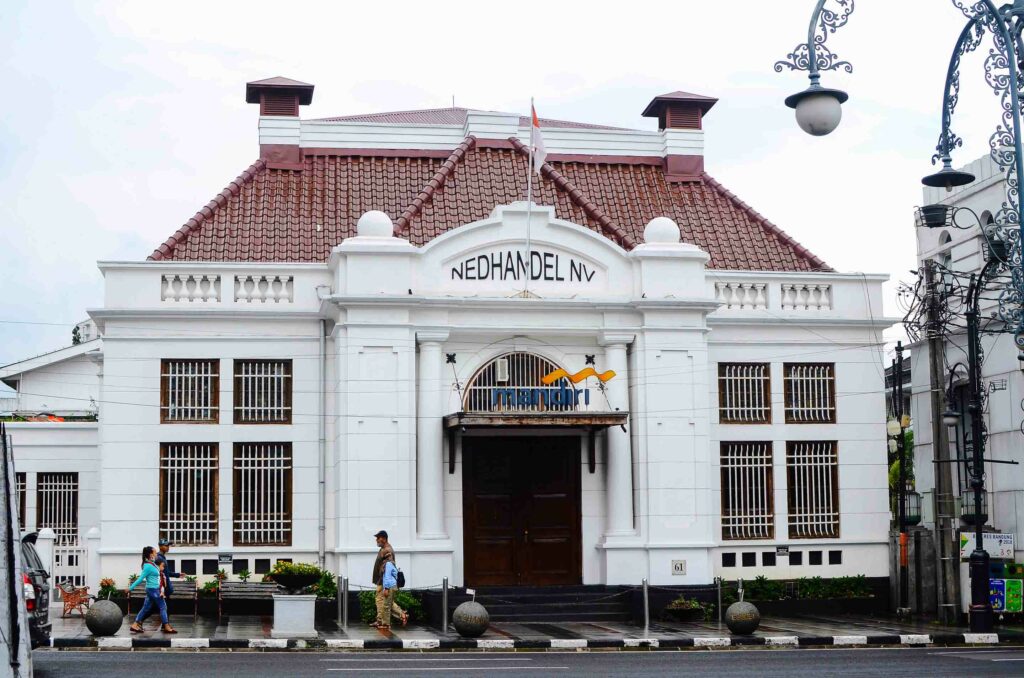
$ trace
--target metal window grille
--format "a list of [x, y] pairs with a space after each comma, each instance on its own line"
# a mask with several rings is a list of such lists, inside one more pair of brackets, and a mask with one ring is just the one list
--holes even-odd
[[290, 443], [237, 443], [234, 450], [234, 545], [290, 545], [292, 537], [292, 447]]
[[[570, 397], [576, 387], [565, 377], [550, 385], [543, 384], [542, 377], [560, 368], [556, 364], [540, 356], [524, 352], [513, 352], [495, 358], [479, 370], [468, 383], [464, 398], [464, 412], [532, 412], [573, 411], [578, 409], [575, 397]], [[521, 389], [530, 389], [530, 398], [519, 398]]]
[[790, 538], [839, 538], [838, 463], [837, 442], [814, 442], [790, 442], [787, 446], [787, 487]]
[[25, 530], [26, 522], [26, 508], [27, 478], [25, 472], [16, 472], [16, 498], [19, 514], [19, 525], [21, 530]]
[[834, 363], [813, 364], [807, 363], [785, 363], [784, 371], [785, 418], [787, 423], [834, 423], [836, 406]]
[[234, 364], [234, 421], [239, 424], [280, 423], [290, 423], [292, 418], [292, 360], [236, 360]]
[[160, 516], [159, 529], [160, 537], [179, 545], [217, 545], [218, 498], [218, 445], [214, 443], [166, 443], [161, 446], [160, 469]]
[[55, 534], [55, 545], [68, 546], [78, 545], [78, 473], [71, 473], [39, 473], [37, 477], [37, 503], [36, 507], [37, 517], [36, 523], [37, 529], [50, 528]]
[[721, 494], [722, 508], [722, 538], [727, 540], [738, 539], [772, 539], [774, 535], [774, 514], [772, 468], [772, 442], [722, 442], [720, 453]]
[[161, 419], [162, 423], [185, 422], [217, 422], [219, 409], [219, 360], [176, 360], [161, 361]]
[[720, 423], [739, 424], [771, 423], [770, 372], [770, 366], [766, 363], [719, 363], [718, 370]]

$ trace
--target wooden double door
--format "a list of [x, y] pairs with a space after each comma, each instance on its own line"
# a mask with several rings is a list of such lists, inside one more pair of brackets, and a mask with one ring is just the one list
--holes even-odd
[[575, 437], [523, 437], [463, 438], [464, 573], [467, 586], [505, 585], [560, 585], [581, 583], [581, 508], [580, 503], [581, 459], [579, 438]]

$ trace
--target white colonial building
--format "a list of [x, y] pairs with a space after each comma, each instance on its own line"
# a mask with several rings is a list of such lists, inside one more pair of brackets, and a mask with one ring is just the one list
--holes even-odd
[[[20, 410], [76, 409], [85, 421], [31, 421], [11, 425], [29, 528], [58, 527], [83, 539], [91, 532], [101, 575], [122, 579], [136, 568], [141, 547], [168, 536], [181, 571], [212, 575], [221, 555], [231, 555], [234, 569], [264, 572], [279, 558], [316, 562], [367, 585], [379, 528], [390, 533], [411, 586], [455, 585], [635, 584], [709, 584], [714, 577], [887, 576], [888, 522], [882, 345], [882, 275], [835, 272], [705, 173], [701, 120], [716, 100], [680, 92], [655, 98], [643, 113], [660, 119], [658, 132], [542, 120], [548, 154], [530, 204], [525, 201], [529, 126], [519, 115], [451, 108], [303, 121], [298, 114], [314, 87], [278, 77], [247, 85], [247, 101], [260, 104], [260, 158], [144, 261], [99, 262], [107, 286], [103, 303], [89, 311], [100, 338], [0, 369], [0, 378], [19, 390]], [[58, 505], [47, 509], [55, 474], [62, 474]]]

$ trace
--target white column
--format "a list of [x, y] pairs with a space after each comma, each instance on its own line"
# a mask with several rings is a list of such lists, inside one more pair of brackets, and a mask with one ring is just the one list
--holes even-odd
[[417, 527], [419, 539], [447, 539], [444, 517], [443, 436], [441, 421], [443, 411], [444, 395], [441, 388], [441, 342], [447, 339], [447, 332], [416, 333], [419, 345], [418, 369], [417, 428]]
[[44, 528], [38, 531], [37, 539], [35, 545], [37, 553], [43, 565], [46, 569], [50, 576], [51, 587], [53, 587], [53, 566], [55, 533], [51, 528]]
[[[606, 491], [607, 507], [607, 519], [606, 536], [634, 534], [633, 515], [633, 492], [631, 442], [627, 424], [627, 432], [618, 426], [608, 427], [606, 437], [607, 487]], [[598, 367], [602, 370], [614, 370], [617, 375], [606, 384], [608, 401], [612, 408], [623, 411], [629, 411], [627, 360], [627, 342], [632, 340], [632, 336], [626, 337], [617, 336], [608, 338], [605, 342], [605, 364]]]
[[87, 571], [86, 574], [86, 584], [91, 595], [98, 595], [100, 586], [99, 583], [101, 578], [100, 561], [100, 532], [97, 527], [93, 527], [88, 530], [85, 538]]

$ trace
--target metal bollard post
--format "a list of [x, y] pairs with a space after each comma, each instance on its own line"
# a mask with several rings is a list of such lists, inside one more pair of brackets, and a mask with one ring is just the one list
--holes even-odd
[[644, 627], [644, 638], [649, 637], [649, 608], [648, 585], [648, 581], [645, 577], [642, 581], [643, 597]]
[[349, 581], [348, 577], [342, 577], [342, 589], [341, 593], [342, 603], [342, 629], [347, 632], [349, 611]]
[[342, 598], [341, 591], [345, 578], [339, 575], [337, 579], [336, 585], [338, 590], [338, 626], [341, 627], [341, 606]]
[[722, 609], [722, 577], [717, 577], [715, 578], [717, 593], [717, 604], [718, 626], [721, 629], [723, 612]]
[[449, 582], [448, 577], [444, 577], [442, 581], [442, 633], [447, 633], [448, 627], [448, 596]]

